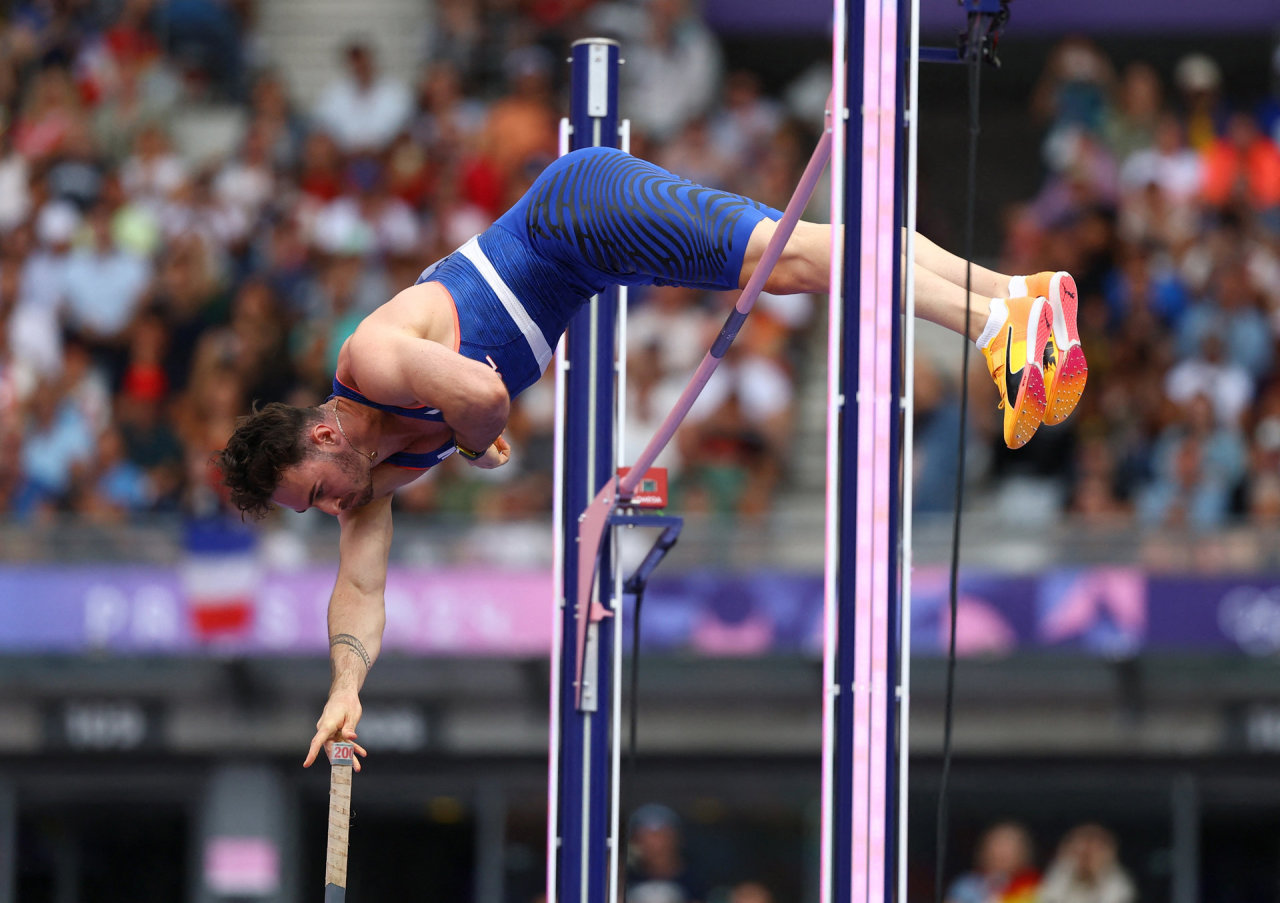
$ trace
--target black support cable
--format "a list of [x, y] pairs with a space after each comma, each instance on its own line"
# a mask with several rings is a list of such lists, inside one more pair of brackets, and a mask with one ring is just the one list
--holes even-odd
[[638, 691], [641, 614], [641, 610], [645, 588], [643, 584], [634, 589], [635, 600], [633, 619], [632, 654], [629, 679], [630, 687], [629, 700], [628, 773], [629, 782], [634, 789], [637, 770]]
[[942, 763], [937, 810], [936, 839], [937, 851], [935, 901], [943, 903], [945, 889], [947, 837], [949, 826], [949, 789], [953, 750], [954, 695], [957, 658], [956, 646], [958, 605], [958, 586], [962, 509], [964, 493], [970, 347], [973, 243], [975, 227], [977, 177], [976, 166], [979, 125], [980, 76], [989, 23], [981, 16], [974, 16], [970, 24], [967, 44], [968, 96], [969, 113], [966, 204], [963, 243], [963, 252], [966, 263], [965, 296], [965, 325], [963, 337], [963, 360], [960, 387], [960, 417], [957, 448], [955, 493], [949, 579], [949, 630], [945, 690]]
[[[621, 810], [634, 812], [637, 807], [634, 795], [638, 770], [638, 691], [640, 648], [641, 610], [646, 587], [646, 582], [638, 582], [630, 588], [634, 595], [632, 651], [629, 673], [630, 691], [628, 701], [628, 720], [629, 724], [626, 789], [621, 796], [619, 805]], [[624, 823], [620, 831], [620, 843], [615, 866], [619, 871], [619, 894], [624, 901], [626, 897], [629, 833], [629, 826]], [[631, 797], [631, 805], [626, 804], [626, 797]], [[624, 587], [623, 598], [629, 589]]]

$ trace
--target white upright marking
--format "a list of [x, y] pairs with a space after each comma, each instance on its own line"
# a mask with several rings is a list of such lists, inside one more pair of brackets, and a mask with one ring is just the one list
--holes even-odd
[[[557, 343], [557, 364], [555, 376], [555, 411], [553, 431], [553, 535], [552, 635], [548, 747], [548, 802], [546, 844], [546, 900], [556, 900], [559, 830], [558, 807], [559, 800], [560, 702], [561, 684], [560, 680], [564, 607], [564, 514], [563, 505], [565, 466], [564, 457], [565, 400], [567, 385], [566, 337], [562, 334]], [[571, 127], [568, 117], [560, 119], [559, 138], [559, 152], [561, 156], [568, 152]]]
[[847, 152], [844, 130], [846, 115], [847, 24], [845, 20], [845, 0], [834, 0], [832, 61], [833, 81], [827, 126], [833, 130], [830, 161], [831, 171], [831, 237], [828, 338], [826, 480], [824, 563], [824, 623], [821, 835], [820, 842], [820, 903], [832, 903], [834, 871], [833, 854], [835, 712], [840, 688], [836, 681], [837, 628], [839, 621], [837, 574], [839, 526], [839, 425], [843, 400], [840, 384], [844, 241], [842, 231]]
[[[622, 841], [620, 829], [622, 722], [622, 678], [624, 601], [623, 588], [623, 566], [618, 539], [619, 528], [613, 528], [614, 608], [613, 689], [613, 718], [611, 756], [611, 801], [609, 831], [609, 853], [612, 863], [617, 863]], [[626, 462], [627, 362], [627, 316], [629, 296], [627, 286], [618, 286], [616, 290], [617, 306], [616, 325], [615, 384], [616, 392], [614, 433], [615, 451], [615, 468], [624, 466]], [[630, 153], [630, 120], [622, 120], [619, 125], [619, 149]], [[616, 865], [609, 868], [609, 900], [619, 900], [619, 870]]]
[[900, 275], [904, 292], [904, 367], [903, 396], [905, 403], [902, 458], [902, 505], [900, 634], [899, 638], [898, 779], [897, 845], [898, 855], [896, 883], [898, 901], [907, 901], [907, 868], [910, 712], [913, 522], [914, 378], [915, 340], [915, 298], [913, 272], [917, 199], [919, 43], [919, 0], [911, 0], [910, 12], [908, 113], [904, 259]]

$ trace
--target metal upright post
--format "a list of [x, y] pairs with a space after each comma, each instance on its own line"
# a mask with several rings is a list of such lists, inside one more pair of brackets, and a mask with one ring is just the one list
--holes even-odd
[[835, 0], [834, 66], [833, 221], [846, 223], [842, 243], [833, 248], [829, 398], [824, 745], [823, 903], [883, 903], [894, 898], [895, 857], [901, 855], [896, 793], [899, 747], [896, 712], [901, 614], [902, 281], [903, 174], [899, 159], [903, 128], [903, 44], [900, 0]]
[[[592, 623], [583, 649], [582, 690], [580, 701], [577, 692], [577, 613], [593, 603], [593, 599], [577, 599], [578, 516], [616, 471], [619, 390], [618, 303], [617, 288], [592, 299], [571, 321], [561, 351], [557, 385], [556, 618], [553, 671], [548, 830], [548, 899], [557, 903], [606, 903], [616, 886], [617, 833], [614, 709], [614, 658], [618, 647], [614, 623]], [[619, 147], [618, 91], [619, 47], [615, 41], [595, 38], [575, 42], [572, 51], [571, 121], [562, 131], [569, 151], [594, 146]], [[615, 610], [617, 581], [611, 545], [606, 534], [594, 587], [595, 601], [611, 613]]]

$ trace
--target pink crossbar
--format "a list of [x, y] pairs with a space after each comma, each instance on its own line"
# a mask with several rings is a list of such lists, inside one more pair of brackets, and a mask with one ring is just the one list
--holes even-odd
[[622, 479], [613, 478], [606, 483], [579, 518], [577, 592], [574, 602], [577, 625], [577, 661], [576, 701], [581, 704], [585, 644], [588, 625], [607, 616], [611, 613], [596, 601], [584, 606], [584, 601], [593, 599], [592, 586], [595, 579], [604, 531], [618, 499], [629, 499], [639, 482], [672, 438], [718, 365], [744, 319], [749, 313], [809, 201], [830, 153], [831, 138], [829, 128], [825, 130], [767, 246], [729, 316], [715, 345], [707, 352], [664, 421]]

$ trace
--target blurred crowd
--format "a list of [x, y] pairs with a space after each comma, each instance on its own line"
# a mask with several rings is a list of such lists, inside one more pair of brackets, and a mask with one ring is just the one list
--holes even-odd
[[[1030, 112], [1044, 136], [1041, 153], [1045, 176], [1038, 194], [1008, 209], [1000, 271], [1019, 274], [1062, 269], [1072, 272], [1079, 286], [1081, 337], [1090, 363], [1089, 386], [1068, 426], [1042, 429], [1027, 447], [1015, 453], [996, 450], [993, 473], [1036, 481], [1054, 516], [1065, 510], [1092, 527], [1134, 525], [1208, 532], [1229, 524], [1280, 525], [1280, 233], [1280, 50], [1270, 62], [1274, 84], [1228, 85], [1217, 61], [1199, 52], [1186, 55], [1166, 74], [1139, 60], [1118, 68], [1092, 41], [1079, 37], [1062, 40], [1049, 57], [1030, 98]], [[954, 415], [935, 373], [925, 373], [921, 437], [954, 435]], [[972, 402], [982, 418], [994, 415], [984, 390]], [[993, 448], [999, 440], [998, 420], [982, 424]]]
[[[1047, 861], [1038, 858], [1031, 831], [1019, 821], [1004, 821], [988, 826], [978, 838], [971, 867], [950, 880], [942, 897], [947, 903], [1136, 903], [1138, 895], [1135, 881], [1121, 861], [1119, 842], [1112, 830], [1093, 821], [1076, 825], [1063, 832]], [[685, 839], [683, 821], [670, 807], [650, 802], [636, 809], [628, 820], [629, 838], [624, 903], [770, 903], [777, 897], [765, 878], [777, 864], [769, 854], [752, 861], [755, 873], [739, 871], [727, 880], [712, 881], [708, 873], [714, 870]], [[922, 885], [913, 890], [912, 898], [933, 899]]]
[[1063, 836], [1043, 873], [1038, 869], [1031, 834], [1022, 824], [1010, 821], [993, 825], [984, 832], [975, 851], [973, 869], [957, 877], [948, 887], [945, 896], [946, 903], [1136, 903], [1137, 893], [1133, 880], [1120, 861], [1118, 843], [1114, 834], [1104, 826], [1093, 823], [1081, 824], [1071, 829]]
[[[647, 803], [634, 810], [628, 820], [628, 842], [622, 903], [775, 903], [775, 893], [756, 875], [742, 878], [742, 871], [728, 881], [713, 882], [708, 875], [706, 866], [686, 848], [682, 819], [674, 810], [660, 803]], [[757, 872], [766, 872], [776, 863], [756, 860], [752, 865]]]
[[[684, 0], [550, 3], [446, 0], [433, 4], [416, 74], [405, 78], [382, 67], [374, 42], [349, 36], [336, 51], [329, 82], [302, 103], [261, 39], [252, 0], [31, 0], [16, 4], [0, 35], [0, 513], [36, 522], [66, 514], [109, 523], [156, 510], [207, 516], [227, 509], [209, 460], [253, 402], [321, 403], [328, 394], [338, 349], [362, 317], [505, 211], [557, 152], [559, 119], [566, 106], [568, 42], [588, 32], [614, 35], [627, 46], [623, 106], [633, 123], [632, 150], [697, 180], [783, 206], [812, 141], [785, 105], [764, 96], [752, 74], [726, 71], [718, 41]], [[809, 298], [768, 298], [665, 459], [682, 507], [734, 514], [764, 510], [776, 489], [795, 410], [796, 364], [813, 308]], [[452, 461], [402, 491], [399, 507], [495, 518], [550, 510], [553, 406], [551, 381], [546, 379], [518, 401], [511, 418], [512, 465], [484, 474]], [[642, 442], [714, 334], [730, 300], [722, 294], [666, 289], [632, 293], [628, 442]]]
[[[0, 33], [0, 513], [31, 521], [66, 513], [107, 523], [154, 511], [207, 515], [227, 509], [208, 459], [255, 400], [316, 404], [327, 396], [338, 349], [361, 318], [502, 213], [557, 152], [558, 118], [567, 107], [565, 47], [585, 33], [616, 35], [627, 48], [622, 100], [635, 152], [697, 181], [783, 207], [813, 140], [802, 85], [773, 99], [750, 72], [728, 70], [719, 43], [689, 0], [437, 1], [412, 78], [385, 70], [373, 41], [351, 38], [336, 49], [330, 79], [303, 102], [271, 56], [250, 0], [30, 0], [16, 4]], [[1010, 274], [1065, 269], [1076, 276], [1091, 385], [1068, 426], [1045, 430], [1015, 455], [1001, 449], [988, 386], [974, 380], [979, 434], [989, 438], [994, 491], [1032, 479], [1055, 516], [1065, 509], [1091, 525], [1214, 529], [1233, 522], [1280, 526], [1280, 55], [1273, 88], [1228, 85], [1213, 58], [1191, 53], [1165, 74], [1138, 60], [1119, 69], [1087, 38], [1067, 38], [1051, 54], [1030, 99], [1046, 178], [1037, 195], [1009, 208], [999, 269]], [[767, 297], [664, 458], [681, 510], [751, 517], [767, 510], [784, 479], [797, 417], [796, 395], [816, 310], [811, 297]], [[655, 428], [722, 321], [726, 295], [660, 287], [633, 293], [628, 328], [627, 446], [633, 454]], [[511, 415], [512, 465], [481, 474], [453, 460], [400, 492], [400, 508], [494, 519], [545, 512], [551, 504], [553, 392], [549, 377], [521, 397]], [[949, 499], [955, 395], [926, 361], [917, 371], [920, 505]]]

